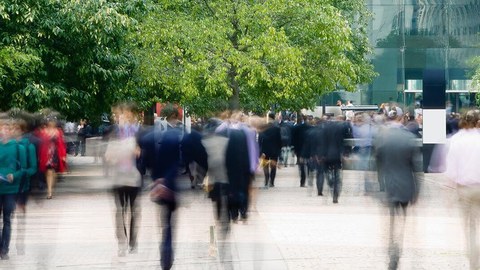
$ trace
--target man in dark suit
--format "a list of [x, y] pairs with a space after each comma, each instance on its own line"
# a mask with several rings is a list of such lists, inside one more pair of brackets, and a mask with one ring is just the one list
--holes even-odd
[[307, 118], [303, 115], [299, 115], [297, 122], [293, 127], [292, 132], [292, 146], [293, 144], [295, 154], [297, 158], [297, 163], [299, 168], [300, 176], [300, 187], [305, 187], [306, 176], [307, 172], [307, 157], [304, 146], [306, 140], [306, 136], [307, 132], [310, 127], [307, 122]]
[[389, 265], [389, 269], [397, 269], [402, 246], [407, 205], [416, 202], [418, 194], [419, 186], [414, 172], [421, 172], [414, 162], [414, 158], [418, 154], [419, 150], [415, 145], [415, 136], [405, 128], [400, 122], [400, 118], [396, 118], [389, 121], [389, 126], [382, 130], [375, 140], [375, 150], [377, 161], [385, 177], [385, 182], [386, 196], [390, 213], [390, 235], [389, 254], [390, 260]]
[[274, 183], [276, 174], [277, 166], [278, 159], [281, 151], [282, 146], [281, 131], [279, 126], [274, 123], [275, 119], [275, 113], [268, 113], [269, 121], [263, 131], [259, 133], [258, 139], [260, 150], [260, 154], [263, 155], [264, 160], [267, 161], [263, 169], [265, 177], [265, 188], [269, 187], [274, 187]]
[[317, 125], [308, 130], [306, 138], [306, 143], [305, 147], [306, 151], [306, 154], [309, 158], [309, 163], [311, 164], [312, 170], [316, 172], [316, 184], [317, 188], [318, 196], [323, 196], [323, 190], [325, 170], [325, 158], [327, 146], [326, 141], [326, 121], [320, 120]]
[[325, 142], [326, 146], [325, 153], [325, 168], [327, 172], [327, 180], [330, 187], [333, 191], [333, 203], [338, 203], [338, 198], [340, 194], [342, 182], [341, 175], [342, 163], [342, 159], [344, 152], [344, 141], [348, 136], [348, 131], [347, 124], [341, 119], [337, 119], [337, 121], [330, 121], [326, 123], [325, 130]]
[[162, 181], [163, 185], [166, 187], [164, 195], [158, 202], [162, 207], [161, 216], [162, 214], [162, 242], [160, 246], [160, 256], [162, 269], [170, 269], [173, 265], [173, 232], [172, 215], [177, 206], [177, 200], [176, 196], [177, 187], [176, 182], [181, 155], [180, 149], [182, 134], [180, 129], [176, 128], [178, 113], [173, 105], [167, 104], [162, 110], [162, 116], [166, 116], [167, 124], [166, 129], [162, 130], [158, 126], [144, 135], [139, 140], [139, 144], [142, 150], [142, 163], [146, 168], [150, 169], [152, 180]]

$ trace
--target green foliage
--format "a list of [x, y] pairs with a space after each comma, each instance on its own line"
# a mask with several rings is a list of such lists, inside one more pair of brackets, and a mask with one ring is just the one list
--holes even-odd
[[[469, 66], [473, 68], [472, 79], [472, 87], [475, 89], [480, 90], [480, 57], [474, 57], [468, 62]], [[478, 91], [475, 96], [475, 103], [477, 107], [480, 107], [480, 94]]]
[[77, 119], [81, 117], [98, 115], [103, 111], [109, 111], [111, 103], [131, 95], [125, 87], [130, 79], [135, 65], [135, 58], [130, 52], [125, 41], [135, 22], [133, 18], [123, 13], [133, 13], [139, 1], [127, 1], [123, 3], [101, 0], [85, 0], [81, 1], [69, 0], [4, 0], [0, 8], [0, 88], [4, 102], [0, 109], [5, 110], [11, 107], [17, 107], [32, 111], [36, 111], [46, 107], [54, 108], [70, 119]]
[[370, 51], [365, 30], [369, 16], [363, 1], [315, 1], [295, 0], [256, 1], [160, 0], [152, 4], [152, 9], [142, 21], [137, 36], [139, 47], [136, 51], [140, 63], [137, 73], [142, 74], [140, 83], [150, 95], [162, 100], [176, 101], [196, 110], [214, 109], [210, 104], [223, 104], [229, 100], [231, 108], [265, 110], [274, 104], [279, 108], [298, 109], [313, 106], [319, 95], [335, 90], [338, 85], [353, 91], [358, 83], [365, 83], [374, 76], [373, 68], [366, 58]]
[[320, 95], [335, 90], [338, 86], [353, 91], [357, 84], [368, 82], [375, 74], [367, 58], [370, 51], [365, 30], [370, 17], [363, 0], [282, 0], [260, 1], [232, 0], [3, 0], [0, 4], [0, 86], [1, 110], [17, 107], [31, 111], [51, 107], [70, 119], [89, 117], [93, 120], [101, 113], [110, 109], [111, 104], [121, 100], [136, 100], [144, 110], [156, 102], [177, 102], [193, 113], [204, 114], [229, 107], [261, 112], [271, 107], [296, 110], [313, 106]]

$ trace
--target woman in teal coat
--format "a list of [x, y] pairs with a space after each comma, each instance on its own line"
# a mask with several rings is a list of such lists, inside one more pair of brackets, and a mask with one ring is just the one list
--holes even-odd
[[21, 180], [24, 172], [22, 168], [25, 168], [26, 164], [26, 158], [25, 149], [22, 145], [18, 144], [16, 140], [12, 139], [12, 122], [4, 116], [0, 116], [0, 198], [0, 208], [2, 212], [3, 222], [3, 226], [0, 238], [0, 259], [5, 260], [9, 258], [8, 256], [11, 233], [11, 216], [15, 209], [16, 199], [19, 189]]

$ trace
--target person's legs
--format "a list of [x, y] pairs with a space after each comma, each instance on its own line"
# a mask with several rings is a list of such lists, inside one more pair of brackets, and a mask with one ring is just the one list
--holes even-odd
[[237, 222], [239, 213], [239, 208], [240, 210], [239, 203], [239, 198], [238, 191], [231, 191], [228, 196], [228, 207], [230, 215], [231, 220], [233, 220], [233, 222]]
[[81, 156], [85, 156], [86, 152], [86, 140], [87, 139], [83, 138], [81, 140]]
[[323, 196], [324, 175], [324, 165], [323, 163], [319, 163], [316, 167], [316, 181], [317, 191], [319, 196]]
[[341, 167], [340, 162], [335, 162], [332, 166], [332, 171], [333, 191], [333, 203], [338, 203], [338, 198], [340, 194], [341, 190]]
[[54, 170], [55, 169], [47, 169], [47, 170], [45, 173], [46, 182], [47, 186], [47, 199], [51, 199], [53, 196], [53, 190], [55, 185], [56, 179], [56, 174]]
[[303, 158], [298, 158], [298, 164], [300, 175], [300, 186], [303, 187], [305, 186], [306, 176], [306, 169], [305, 162]]
[[389, 237], [389, 246], [388, 250], [389, 256], [389, 270], [393, 270], [398, 268], [398, 264], [401, 254], [402, 250], [402, 246], [404, 234], [404, 229], [406, 217], [406, 210], [409, 202], [390, 202], [389, 208], [390, 212]]
[[17, 199], [16, 209], [17, 229], [16, 246], [17, 254], [20, 255], [24, 255], [25, 253], [25, 240], [26, 218], [26, 206], [28, 199], [29, 193], [30, 192], [26, 191], [18, 194]]
[[136, 252], [137, 245], [138, 225], [138, 221], [140, 217], [140, 207], [136, 201], [139, 192], [139, 188], [137, 187], [128, 187], [127, 190], [127, 199], [130, 203], [130, 225], [129, 242], [128, 240], [129, 248], [129, 252], [132, 253]]
[[118, 255], [123, 257], [126, 253], [127, 247], [127, 230], [125, 222], [125, 218], [126, 210], [127, 206], [126, 195], [124, 187], [118, 187], [113, 190], [115, 200], [116, 208], [115, 220], [116, 224], [116, 231], [115, 231], [117, 239], [118, 245]]
[[160, 248], [161, 267], [165, 270], [171, 269], [173, 265], [173, 244], [172, 219], [172, 215], [174, 210], [174, 206], [168, 203], [162, 206], [162, 214], [161, 212], [162, 220], [162, 242]]
[[264, 174], [265, 180], [264, 185], [266, 189], [268, 186], [269, 181], [270, 177], [270, 169], [268, 163], [267, 165], [263, 167]]
[[249, 203], [249, 201], [248, 186], [247, 189], [240, 192], [240, 199], [239, 204], [240, 202], [240, 208], [239, 208], [241, 219], [245, 221], [247, 219], [247, 215]]
[[288, 146], [284, 146], [281, 148], [282, 164], [285, 166], [283, 167], [287, 167], [288, 161], [289, 152], [289, 148]]
[[316, 174], [315, 169], [316, 171], [315, 163], [313, 161], [309, 160], [306, 164], [307, 172], [307, 176], [308, 180], [307, 183], [309, 187], [313, 187], [313, 178], [314, 178]]
[[270, 171], [270, 187], [274, 187], [275, 180], [277, 168], [277, 158], [272, 158], [269, 163]]
[[382, 164], [377, 158], [376, 164], [377, 168], [377, 177], [379, 184], [380, 192], [384, 192], [385, 190], [385, 175], [383, 171]]
[[0, 241], [0, 258], [3, 260], [9, 259], [8, 252], [9, 254], [9, 247], [11, 236], [11, 218], [13, 213], [15, 209], [16, 201], [16, 194], [5, 194], [0, 196], [1, 207], [3, 219], [3, 226], [2, 233]]
[[477, 229], [478, 223], [478, 214], [480, 202], [480, 188], [477, 187], [459, 186], [457, 190], [461, 204], [464, 216], [464, 221], [466, 242], [467, 246], [466, 248], [469, 259], [470, 265], [470, 269], [479, 269], [479, 254]]

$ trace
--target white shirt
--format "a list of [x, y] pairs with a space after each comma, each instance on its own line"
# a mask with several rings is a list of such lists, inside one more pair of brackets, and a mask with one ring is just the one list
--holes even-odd
[[449, 139], [449, 146], [447, 151], [446, 164], [447, 168], [445, 174], [448, 177], [456, 183], [462, 185], [471, 185], [480, 184], [480, 166], [479, 162], [480, 158], [480, 133], [478, 129], [461, 129]]

